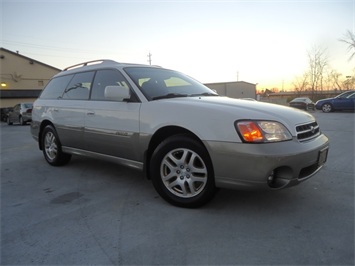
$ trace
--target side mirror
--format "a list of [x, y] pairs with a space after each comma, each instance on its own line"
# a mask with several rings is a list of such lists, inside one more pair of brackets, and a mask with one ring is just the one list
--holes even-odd
[[106, 99], [111, 100], [118, 101], [122, 101], [129, 100], [131, 96], [129, 88], [121, 86], [107, 86], [106, 85], [104, 94]]

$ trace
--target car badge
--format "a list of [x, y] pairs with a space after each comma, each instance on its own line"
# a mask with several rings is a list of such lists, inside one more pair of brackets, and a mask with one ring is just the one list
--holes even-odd
[[316, 127], [312, 126], [310, 128], [311, 133], [314, 134], [315, 132], [315, 128]]

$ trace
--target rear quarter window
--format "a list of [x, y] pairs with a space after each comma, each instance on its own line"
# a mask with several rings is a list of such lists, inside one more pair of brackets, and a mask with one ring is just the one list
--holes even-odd
[[55, 78], [52, 79], [47, 85], [42, 92], [41, 96], [39, 97], [42, 99], [60, 99], [62, 96], [71, 79], [73, 78], [73, 75], [66, 75], [68, 76], [63, 76]]

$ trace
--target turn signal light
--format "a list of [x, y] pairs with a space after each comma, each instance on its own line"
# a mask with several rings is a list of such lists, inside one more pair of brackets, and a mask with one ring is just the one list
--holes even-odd
[[263, 135], [261, 131], [255, 122], [249, 121], [246, 121], [238, 123], [238, 126], [239, 130], [245, 141], [250, 142], [258, 142], [263, 140]]

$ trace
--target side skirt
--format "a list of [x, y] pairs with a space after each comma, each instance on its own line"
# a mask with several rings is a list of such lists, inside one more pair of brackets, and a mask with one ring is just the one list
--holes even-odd
[[63, 146], [62, 149], [63, 152], [66, 153], [94, 158], [102, 160], [109, 161], [115, 163], [133, 168], [140, 170], [143, 170], [144, 166], [143, 162], [139, 162], [122, 158], [102, 154], [88, 151], [84, 150], [67, 147]]

